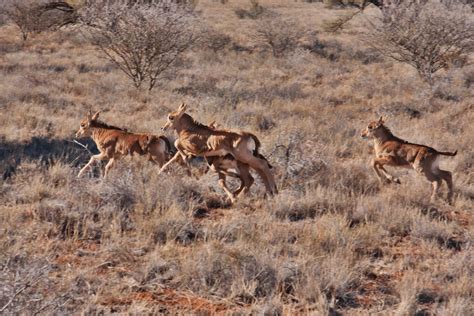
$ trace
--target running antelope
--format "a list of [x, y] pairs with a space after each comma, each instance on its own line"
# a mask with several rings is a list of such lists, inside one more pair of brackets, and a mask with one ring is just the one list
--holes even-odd
[[162, 167], [169, 158], [171, 146], [168, 139], [164, 136], [158, 136], [150, 134], [138, 134], [129, 132], [124, 129], [109, 125], [98, 120], [99, 112], [93, 114], [90, 110], [88, 114], [81, 122], [79, 130], [76, 133], [76, 137], [91, 137], [95, 142], [100, 153], [92, 156], [89, 162], [79, 171], [78, 178], [96, 161], [103, 160], [109, 160], [105, 167], [104, 177], [106, 177], [110, 169], [114, 164], [116, 160], [128, 155], [132, 156], [135, 154], [148, 156], [148, 159]]
[[[249, 191], [250, 188], [254, 181], [254, 179], [250, 173], [248, 165], [238, 162], [230, 153], [225, 156], [220, 156], [204, 157], [207, 167], [203, 174], [207, 173], [209, 169], [218, 174], [219, 184], [229, 197], [233, 204], [235, 201], [235, 197], [241, 193], [244, 194]], [[239, 179], [241, 183], [238, 189], [234, 193], [229, 189], [226, 182], [226, 177], [229, 176]], [[188, 161], [196, 157], [191, 155], [184, 158], [180, 155], [178, 155], [176, 161], [187, 168], [188, 175], [193, 176]]]
[[443, 180], [447, 183], [448, 189], [447, 200], [451, 204], [453, 193], [453, 185], [451, 172], [439, 169], [439, 159], [440, 155], [449, 156], [455, 156], [458, 152], [441, 152], [424, 145], [410, 143], [395, 136], [391, 132], [384, 124], [384, 120], [381, 116], [378, 121], [371, 121], [361, 134], [361, 137], [374, 139], [375, 158], [371, 159], [371, 165], [380, 181], [389, 183], [391, 182], [400, 183], [399, 179], [389, 174], [384, 167], [386, 165], [391, 166], [412, 168], [420, 174], [425, 176], [432, 184], [432, 192], [431, 199], [433, 200], [437, 197], [439, 188]]
[[[177, 111], [169, 113], [166, 124], [161, 128], [165, 130], [171, 126], [178, 134], [178, 139], [174, 142], [178, 151], [173, 158], [166, 163], [160, 170], [161, 173], [172, 163], [180, 158], [186, 161], [189, 156], [216, 157], [224, 157], [229, 154], [236, 160], [237, 165], [244, 164], [253, 169], [259, 174], [263, 181], [267, 191], [271, 195], [277, 194], [278, 192], [274, 179], [269, 167], [268, 163], [259, 153], [260, 142], [256, 136], [250, 133], [242, 132], [234, 132], [214, 129], [210, 127], [197, 122], [189, 115], [185, 113], [186, 109], [186, 105], [182, 103]], [[227, 192], [229, 196], [231, 196], [233, 192]], [[246, 191], [243, 188], [242, 192]]]
[[[235, 202], [235, 197], [246, 194], [254, 182], [254, 179], [250, 172], [249, 165], [238, 161], [230, 154], [223, 156], [215, 156], [205, 157], [208, 169], [203, 173], [207, 173], [209, 169], [217, 173], [220, 185], [233, 203]], [[241, 183], [239, 187], [236, 191], [232, 192], [227, 185], [226, 180], [227, 176], [233, 177], [239, 179]], [[189, 156], [184, 159], [180, 154], [177, 161], [188, 168], [188, 174], [191, 175], [191, 170], [187, 162], [195, 156]], [[213, 130], [218, 130], [216, 122], [214, 121], [207, 126], [207, 127]], [[270, 169], [273, 168], [262, 154], [257, 153], [258, 157], [265, 160]]]
[[[225, 155], [227, 156], [219, 156], [207, 157], [205, 158], [210, 169], [217, 173], [219, 178], [219, 183], [230, 198], [233, 203], [236, 196], [242, 195], [247, 193], [254, 182], [254, 178], [251, 176], [249, 165], [238, 161], [230, 154]], [[226, 176], [238, 178], [241, 182], [240, 187], [235, 192], [231, 192], [227, 186], [226, 181]], [[254, 153], [255, 157], [265, 160], [270, 170], [273, 168], [264, 156], [256, 150]], [[215, 121], [214, 121], [207, 126], [213, 130], [218, 130], [218, 127]], [[261, 146], [259, 142], [257, 146]]]

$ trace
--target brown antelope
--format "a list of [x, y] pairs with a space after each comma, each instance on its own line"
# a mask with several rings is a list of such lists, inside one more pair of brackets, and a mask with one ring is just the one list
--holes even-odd
[[[219, 184], [229, 197], [233, 204], [235, 201], [235, 197], [241, 193], [243, 194], [249, 191], [250, 187], [253, 183], [254, 179], [250, 173], [248, 165], [239, 162], [235, 160], [232, 155], [229, 154], [225, 156], [220, 156], [204, 157], [208, 168], [202, 173], [204, 174], [211, 170], [218, 174]], [[234, 177], [239, 179], [241, 183], [238, 189], [234, 192], [230, 191], [226, 183], [226, 176]], [[188, 161], [196, 157], [194, 156], [188, 156], [185, 158], [178, 154], [176, 161], [187, 168], [187, 172], [190, 177], [192, 174]]]
[[[254, 178], [252, 176], [250, 172], [249, 165], [238, 161], [230, 154], [225, 155], [227, 156], [217, 156], [205, 157], [210, 169], [218, 174], [219, 184], [223, 189], [229, 197], [232, 203], [234, 203], [236, 197], [247, 193], [254, 182]], [[226, 181], [226, 176], [234, 177], [239, 179], [241, 183], [239, 187], [236, 191], [232, 192], [228, 187]]]
[[[217, 173], [219, 178], [219, 183], [230, 198], [233, 203], [235, 200], [235, 196], [239, 196], [242, 192], [242, 195], [247, 193], [254, 182], [254, 178], [251, 176], [249, 165], [238, 161], [230, 154], [225, 155], [227, 156], [219, 156], [205, 157], [206, 160], [210, 169]], [[241, 181], [241, 185], [235, 192], [231, 192], [226, 185], [226, 176], [229, 176], [237, 178]], [[265, 161], [270, 169], [273, 168], [264, 156], [257, 150], [254, 152], [255, 156]], [[214, 130], [218, 130], [218, 127], [215, 121], [214, 121], [207, 126]]]
[[96, 161], [103, 160], [109, 160], [105, 167], [104, 177], [106, 177], [110, 169], [118, 159], [124, 156], [137, 154], [140, 155], [147, 155], [149, 160], [158, 164], [161, 168], [169, 158], [171, 146], [168, 139], [164, 136], [158, 136], [150, 134], [139, 134], [128, 132], [127, 130], [112, 126], [98, 120], [99, 112], [96, 112], [93, 116], [90, 110], [88, 114], [81, 122], [79, 130], [76, 133], [76, 137], [91, 137], [95, 142], [100, 153], [92, 156], [89, 162], [79, 171], [78, 178]]
[[395, 136], [391, 132], [384, 124], [384, 120], [381, 116], [378, 121], [371, 121], [361, 134], [362, 138], [372, 138], [374, 142], [375, 157], [371, 161], [371, 165], [377, 176], [380, 181], [389, 183], [391, 182], [400, 183], [399, 179], [389, 174], [384, 167], [386, 165], [391, 166], [412, 168], [420, 174], [425, 176], [432, 184], [432, 192], [431, 199], [434, 200], [438, 194], [439, 188], [443, 180], [447, 183], [448, 189], [447, 199], [451, 204], [453, 193], [453, 185], [451, 172], [439, 169], [439, 159], [440, 155], [449, 156], [455, 156], [458, 152], [441, 152], [424, 145], [410, 143]]
[[217, 157], [224, 157], [229, 154], [234, 158], [238, 166], [247, 165], [252, 168], [259, 174], [263, 181], [267, 191], [271, 195], [277, 194], [278, 192], [274, 179], [269, 167], [268, 163], [259, 153], [260, 142], [256, 136], [250, 133], [242, 132], [236, 132], [221, 130], [217, 130], [197, 122], [189, 115], [185, 113], [187, 106], [183, 103], [176, 111], [169, 114], [166, 122], [162, 129], [165, 130], [171, 126], [178, 134], [178, 139], [174, 142], [178, 151], [173, 158], [166, 163], [160, 170], [161, 173], [172, 163], [180, 158], [186, 161], [188, 156]]
[[[217, 156], [205, 157], [208, 169], [203, 173], [207, 173], [209, 169], [218, 174], [219, 182], [220, 185], [233, 203], [235, 202], [235, 197], [238, 196], [246, 194], [254, 182], [254, 179], [250, 172], [249, 166], [236, 160], [230, 153], [225, 156]], [[226, 177], [229, 176], [239, 179], [241, 183], [238, 189], [232, 193], [226, 183]], [[180, 154], [177, 160], [180, 164], [184, 164], [188, 169], [188, 174], [192, 174], [190, 170], [186, 160], [192, 159], [188, 156], [185, 160]], [[218, 130], [217, 125], [215, 121], [206, 126], [213, 130]], [[257, 153], [258, 157], [266, 161], [270, 169], [273, 168], [262, 154]]]

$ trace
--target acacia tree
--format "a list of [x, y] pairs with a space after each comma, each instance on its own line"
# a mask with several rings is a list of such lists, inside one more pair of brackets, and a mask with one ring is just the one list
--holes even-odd
[[431, 85], [433, 84], [433, 75], [439, 70], [452, 64], [461, 63], [467, 59], [468, 55], [474, 51], [474, 27], [472, 9], [458, 0], [443, 0], [418, 1], [398, 0], [383, 8], [382, 14], [378, 19], [371, 21], [364, 38], [369, 45], [384, 56], [409, 65], [415, 68], [422, 79]]
[[22, 39], [26, 41], [30, 33], [38, 33], [50, 29], [55, 29], [68, 24], [72, 24], [76, 22], [77, 18], [76, 12], [74, 8], [66, 2], [62, 1], [30, 0], [4, 0], [0, 9], [0, 14], [3, 14], [10, 21], [17, 25], [21, 33]]
[[274, 57], [278, 57], [283, 55], [283, 54], [296, 48], [298, 43], [306, 36], [306, 31], [298, 26], [298, 24], [293, 21], [285, 19], [277, 15], [273, 15], [256, 22], [255, 33], [254, 37], [255, 41], [271, 48]]
[[196, 40], [196, 34], [191, 27], [194, 21], [191, 11], [181, 4], [169, 2], [157, 2], [145, 1], [133, 3], [111, 3], [107, 1], [98, 1], [89, 4], [81, 10], [82, 23], [86, 26], [86, 35], [102, 54], [120, 68], [132, 81], [135, 87], [140, 88], [145, 82], [150, 90], [154, 88], [159, 77], [163, 72], [173, 66], [175, 62]]
[[2, 13], [6, 16], [8, 20], [14, 23], [19, 28], [23, 41], [26, 41], [30, 32], [32, 31], [33, 27], [37, 22], [37, 17], [33, 14], [31, 9], [33, 4], [32, 1], [21, 1], [17, 2], [13, 1], [10, 1], [4, 4], [4, 8], [1, 9]]

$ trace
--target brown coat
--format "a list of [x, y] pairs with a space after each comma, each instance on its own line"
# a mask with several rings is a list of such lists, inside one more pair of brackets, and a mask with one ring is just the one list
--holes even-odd
[[371, 161], [371, 165], [380, 181], [400, 183], [399, 179], [392, 176], [385, 170], [384, 166], [389, 166], [413, 168], [420, 174], [424, 175], [433, 185], [432, 200], [437, 196], [438, 190], [443, 179], [447, 183], [448, 189], [448, 201], [452, 200], [453, 191], [452, 176], [451, 172], [439, 169], [439, 157], [443, 155], [446, 156], [455, 156], [458, 152], [441, 152], [429, 146], [411, 143], [397, 137], [384, 125], [384, 121], [381, 116], [378, 121], [373, 121], [362, 131], [361, 136], [365, 138], [371, 138], [374, 142], [375, 157]]
[[99, 112], [95, 114], [89, 113], [81, 122], [80, 127], [76, 134], [76, 137], [84, 137], [89, 136], [94, 140], [100, 153], [92, 156], [89, 162], [78, 174], [79, 178], [96, 160], [109, 160], [105, 168], [104, 178], [106, 176], [116, 160], [124, 156], [137, 154], [141, 156], [146, 155], [150, 161], [154, 162], [162, 166], [169, 158], [171, 151], [171, 147], [168, 139], [164, 136], [159, 136], [146, 133], [139, 134], [128, 132], [127, 130], [106, 124], [98, 120]]
[[167, 163], [162, 167], [161, 172], [181, 155], [185, 160], [189, 155], [206, 157], [225, 156], [229, 154], [239, 163], [245, 164], [254, 169], [261, 177], [269, 194], [276, 194], [278, 191], [267, 161], [259, 156], [259, 152], [260, 142], [256, 136], [250, 133], [244, 132], [238, 132], [215, 129], [197, 122], [189, 115], [185, 113], [186, 105], [182, 104], [177, 111], [170, 113], [167, 121], [162, 130], [172, 127], [178, 134], [178, 138], [175, 143], [178, 153]]

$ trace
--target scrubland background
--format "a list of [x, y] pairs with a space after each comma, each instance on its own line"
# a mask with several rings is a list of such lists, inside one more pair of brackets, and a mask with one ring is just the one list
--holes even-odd
[[[204, 44], [195, 47], [181, 58], [179, 68], [166, 73], [152, 92], [136, 90], [124, 75], [85, 41], [75, 26], [39, 34], [22, 43], [14, 25], [0, 25], [0, 168], [4, 177], [0, 189], [0, 306], [4, 313], [41, 314], [178, 313], [221, 314], [407, 315], [465, 315], [474, 314], [473, 183], [474, 126], [473, 67], [452, 68], [438, 72], [434, 88], [422, 82], [412, 68], [378, 56], [357, 39], [367, 17], [378, 9], [368, 8], [338, 33], [324, 32], [324, 22], [354, 9], [328, 9], [321, 3], [268, 0], [259, 2], [264, 8], [278, 13], [304, 28], [318, 33], [313, 38], [276, 57], [254, 37], [257, 20], [238, 17], [234, 10], [251, 7], [247, 1], [233, 0], [225, 3], [201, 0], [195, 7], [200, 19], [231, 40], [217, 49]], [[72, 142], [79, 123], [89, 108], [102, 111], [101, 118], [108, 123], [139, 132], [159, 133], [168, 112], [183, 102], [187, 102], [191, 116], [204, 123], [216, 120], [222, 127], [252, 131], [263, 141], [263, 152], [273, 164], [280, 194], [274, 198], [263, 199], [264, 188], [258, 180], [249, 197], [230, 206], [213, 173], [206, 174], [198, 180], [187, 177], [181, 167], [175, 166], [170, 172], [157, 176], [158, 168], [138, 158], [122, 160], [105, 181], [100, 178], [98, 168], [89, 176], [77, 180], [76, 175], [89, 158], [89, 152]], [[459, 150], [455, 158], [442, 158], [441, 167], [454, 173], [455, 200], [452, 206], [441, 201], [429, 203], [430, 183], [408, 170], [390, 170], [401, 177], [402, 185], [380, 185], [368, 164], [372, 153], [372, 143], [361, 139], [358, 135], [368, 122], [385, 115], [387, 124], [398, 137], [446, 151]]]

